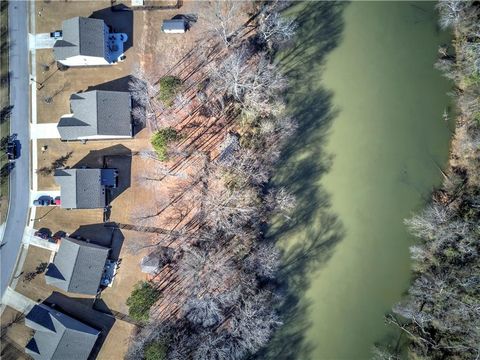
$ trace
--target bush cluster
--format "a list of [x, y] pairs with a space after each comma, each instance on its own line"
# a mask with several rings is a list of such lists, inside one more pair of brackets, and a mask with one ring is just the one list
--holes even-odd
[[159, 81], [159, 90], [158, 99], [167, 107], [172, 107], [175, 97], [181, 89], [182, 83], [181, 79], [175, 76], [164, 76]]
[[168, 160], [168, 145], [173, 142], [179, 139], [179, 135], [175, 129], [168, 127], [159, 130], [153, 134], [151, 139], [151, 143], [158, 156], [161, 161], [165, 161]]

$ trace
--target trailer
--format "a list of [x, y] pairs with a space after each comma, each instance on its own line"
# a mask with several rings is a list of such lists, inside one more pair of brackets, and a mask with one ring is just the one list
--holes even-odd
[[173, 19], [169, 20], [163, 20], [162, 31], [165, 33], [185, 33], [188, 27], [188, 22], [184, 19]]

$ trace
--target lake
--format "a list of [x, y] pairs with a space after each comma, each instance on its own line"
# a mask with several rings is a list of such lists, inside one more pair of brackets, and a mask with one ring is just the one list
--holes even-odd
[[291, 222], [278, 220], [270, 228], [270, 236], [276, 239], [285, 253], [282, 276], [289, 284], [288, 302], [281, 310], [285, 315], [285, 324], [271, 343], [269, 358], [312, 360], [335, 359], [370, 359], [373, 344], [397, 340], [398, 334], [385, 325], [384, 316], [402, 297], [409, 285], [411, 270], [408, 247], [416, 241], [407, 233], [403, 220], [424, 206], [432, 190], [442, 182], [441, 168], [446, 164], [452, 125], [443, 115], [449, 104], [447, 93], [451, 86], [433, 66], [437, 56], [438, 46], [449, 42], [449, 35], [439, 31], [433, 2], [358, 2], [346, 3], [308, 2], [295, 4], [286, 14], [297, 18], [299, 27], [292, 47], [280, 52], [277, 58], [282, 70], [289, 76], [291, 87], [287, 95], [289, 113], [299, 122], [298, 132], [287, 146], [274, 180], [297, 195], [298, 205]]

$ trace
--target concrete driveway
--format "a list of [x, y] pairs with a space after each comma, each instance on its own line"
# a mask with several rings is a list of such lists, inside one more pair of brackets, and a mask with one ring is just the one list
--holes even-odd
[[29, 42], [30, 48], [35, 49], [48, 49], [53, 48], [54, 44], [57, 39], [51, 38], [49, 33], [40, 33], [35, 35], [33, 34], [29, 34]]
[[34, 246], [38, 247], [55, 252], [58, 252], [59, 247], [59, 243], [53, 243], [34, 235], [37, 230], [32, 228], [26, 228], [24, 232], [23, 240], [22, 240], [24, 244], [28, 244], [30, 246]]
[[41, 124], [37, 123], [38, 124], [31, 124], [31, 131], [30, 129], [32, 139], [55, 139], [60, 138], [60, 135], [57, 127], [57, 123], [45, 123]]
[[28, 313], [36, 304], [36, 302], [25, 296], [17, 292], [10, 287], [8, 287], [5, 292], [2, 301], [2, 306], [9, 306], [13, 308], [23, 314]]

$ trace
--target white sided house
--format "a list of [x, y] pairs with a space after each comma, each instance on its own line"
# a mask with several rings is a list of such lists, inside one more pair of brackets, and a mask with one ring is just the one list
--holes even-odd
[[109, 29], [103, 20], [83, 17], [76, 17], [63, 21], [62, 27], [62, 38], [56, 41], [53, 48], [55, 60], [66, 66], [87, 66], [110, 65], [115, 64], [123, 54], [124, 49], [123, 44], [127, 41], [128, 37], [125, 33], [110, 33]]
[[129, 138], [133, 137], [133, 126], [131, 112], [132, 109], [130, 93], [126, 92], [95, 90], [71, 95], [70, 100], [70, 106], [72, 114], [63, 115], [60, 119], [57, 128], [62, 140], [70, 141], [79, 140], [90, 140], [113, 139]]

